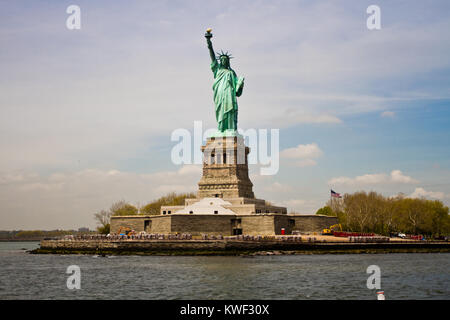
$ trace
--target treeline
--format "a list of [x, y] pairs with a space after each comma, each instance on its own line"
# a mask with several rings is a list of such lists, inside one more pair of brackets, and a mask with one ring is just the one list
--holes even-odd
[[340, 223], [345, 230], [357, 232], [371, 232], [379, 234], [386, 235], [399, 232], [409, 234], [419, 234], [431, 236], [450, 235], [450, 223], [449, 208], [440, 201], [436, 200], [429, 200], [422, 198], [408, 198], [401, 195], [394, 197], [385, 197], [375, 192], [366, 193], [362, 191], [351, 194], [346, 194], [340, 199], [335, 199], [329, 200], [326, 206], [318, 210], [315, 214], [321, 214], [333, 216], [337, 216]]
[[45, 238], [58, 237], [71, 234], [81, 234], [83, 233], [75, 230], [52, 230], [48, 231], [44, 230], [17, 230], [15, 231], [0, 231], [0, 240], [40, 240]]
[[94, 214], [95, 219], [100, 225], [97, 229], [99, 233], [108, 234], [110, 231], [110, 216], [117, 216], [140, 215], [156, 215], [160, 214], [161, 206], [184, 205], [185, 199], [188, 198], [195, 198], [196, 194], [194, 193], [184, 193], [178, 194], [173, 192], [152, 201], [141, 207], [132, 205], [123, 200], [112, 204], [109, 210], [102, 210]]
[[156, 215], [160, 214], [160, 210], [161, 206], [169, 206], [184, 205], [186, 198], [195, 198], [197, 194], [193, 193], [183, 193], [179, 194], [175, 193], [170, 193], [157, 199], [153, 201], [142, 207], [140, 211], [141, 214], [152, 215]]

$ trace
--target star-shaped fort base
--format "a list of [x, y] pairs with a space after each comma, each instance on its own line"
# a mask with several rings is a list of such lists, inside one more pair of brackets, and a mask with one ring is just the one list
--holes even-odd
[[237, 130], [232, 129], [228, 129], [224, 131], [215, 130], [217, 131], [212, 134], [211, 133], [211, 137], [241, 137], [243, 136], [239, 134]]

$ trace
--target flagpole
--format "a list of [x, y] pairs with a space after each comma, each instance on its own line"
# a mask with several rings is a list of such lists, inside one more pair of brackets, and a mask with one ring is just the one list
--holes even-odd
[[330, 205], [333, 212], [333, 199], [331, 189], [330, 191]]

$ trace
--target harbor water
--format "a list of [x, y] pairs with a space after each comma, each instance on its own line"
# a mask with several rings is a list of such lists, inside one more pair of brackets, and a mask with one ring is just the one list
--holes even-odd
[[[268, 256], [109, 256], [104, 257], [89, 255], [29, 255], [26, 250], [37, 248], [38, 242], [0, 242], [0, 299], [197, 299], [287, 299], [291, 300], [304, 299], [357, 299], [372, 300], [376, 299], [376, 289], [367, 289], [367, 268], [372, 265], [379, 266], [381, 273], [381, 287], [387, 299], [450, 299], [450, 253], [357, 254], [278, 255]], [[72, 275], [67, 273], [67, 267], [75, 265], [80, 268], [80, 289], [67, 289], [67, 279]]]

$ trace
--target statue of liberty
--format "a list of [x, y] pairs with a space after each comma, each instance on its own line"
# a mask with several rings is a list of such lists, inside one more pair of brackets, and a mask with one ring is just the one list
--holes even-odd
[[230, 66], [230, 62], [231, 56], [228, 52], [224, 53], [223, 51], [216, 56], [213, 49], [211, 40], [212, 36], [211, 29], [207, 29], [205, 36], [207, 40], [207, 43], [211, 59], [211, 68], [214, 75], [214, 82], [213, 87], [216, 118], [218, 125], [218, 131], [214, 136], [233, 136], [237, 135], [237, 118], [238, 110], [237, 97], [241, 96], [244, 84], [244, 77], [237, 77], [236, 73]]

